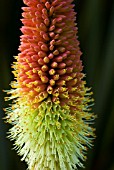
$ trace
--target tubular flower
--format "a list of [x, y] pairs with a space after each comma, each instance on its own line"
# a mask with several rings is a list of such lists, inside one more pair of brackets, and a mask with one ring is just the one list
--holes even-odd
[[93, 121], [95, 117], [90, 108], [92, 102], [90, 89], [86, 87], [86, 83], [83, 79], [84, 75], [82, 72], [83, 67], [80, 59], [81, 53], [79, 46], [79, 42], [77, 39], [77, 28], [75, 23], [76, 17], [73, 7], [72, 0], [22, 0], [27, 6], [22, 8], [23, 12], [22, 14], [23, 18], [22, 20], [23, 25], [21, 29], [23, 34], [20, 38], [21, 42], [19, 48], [20, 53], [15, 57], [16, 61], [13, 65], [14, 70], [13, 72], [16, 80], [11, 83], [12, 90], [7, 93], [11, 95], [5, 99], [8, 100], [13, 100], [12, 106], [6, 109], [7, 114], [6, 118], [7, 122], [13, 125], [9, 132], [9, 138], [15, 141], [15, 149], [17, 149], [18, 154], [22, 156], [22, 160], [27, 162], [29, 170], [72, 170], [83, 166], [82, 160], [83, 162], [86, 158], [86, 148], [92, 145], [92, 140], [94, 137], [94, 130], [90, 125]]

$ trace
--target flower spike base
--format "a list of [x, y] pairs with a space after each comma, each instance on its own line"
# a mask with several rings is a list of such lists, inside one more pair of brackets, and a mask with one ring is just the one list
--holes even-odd
[[12, 90], [6, 92], [11, 95], [5, 99], [8, 100], [13, 100], [12, 106], [6, 109], [6, 121], [12, 125], [12, 127], [9, 131], [9, 138], [15, 141], [15, 148], [20, 156], [27, 162], [29, 170], [69, 170], [78, 169], [78, 167], [83, 167], [83, 162], [86, 158], [86, 153], [87, 147], [91, 147], [94, 136], [94, 130], [90, 125], [92, 124], [95, 117], [90, 108], [92, 102], [90, 89], [86, 87], [86, 83], [83, 79], [84, 75], [82, 72], [83, 67], [80, 58], [81, 54], [77, 37], [77, 28], [75, 22], [76, 17], [73, 7], [72, 0], [26, 0], [22, 0], [28, 7], [23, 7], [22, 20], [23, 25], [21, 29], [23, 34], [21, 37], [19, 49], [20, 53], [15, 57], [16, 61], [13, 66], [14, 70], [13, 72], [16, 80], [11, 83]]

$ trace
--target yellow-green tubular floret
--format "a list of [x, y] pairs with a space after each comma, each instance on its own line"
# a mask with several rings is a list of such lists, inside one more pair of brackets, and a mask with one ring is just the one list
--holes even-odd
[[[46, 99], [48, 100], [42, 102], [36, 110], [31, 109], [29, 106], [19, 105], [21, 106], [14, 106], [16, 107], [13, 112], [9, 113], [9, 118], [10, 116], [9, 122], [12, 122], [13, 126], [10, 130], [10, 134], [9, 137], [15, 141], [15, 147], [18, 151], [18, 154], [22, 156], [22, 160], [25, 160], [28, 164], [28, 168], [31, 170], [41, 170], [39, 169], [46, 170], [44, 169], [51, 170], [72, 170], [77, 165], [83, 168], [83, 164], [79, 160], [85, 160], [86, 156], [85, 157], [86, 145], [91, 146], [91, 138], [93, 135], [93, 129], [88, 126], [88, 117], [90, 119], [91, 113], [90, 115], [85, 112], [81, 112], [76, 115], [71, 115], [69, 109], [64, 109], [58, 104], [52, 103], [50, 98]], [[82, 118], [86, 120], [85, 123]]]

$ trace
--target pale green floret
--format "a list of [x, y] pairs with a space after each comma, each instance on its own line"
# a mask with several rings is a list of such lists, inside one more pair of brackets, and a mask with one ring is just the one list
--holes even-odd
[[85, 160], [84, 152], [86, 151], [85, 145], [91, 144], [91, 139], [88, 138], [86, 134], [89, 132], [92, 133], [92, 129], [80, 119], [77, 120], [75, 116], [71, 115], [69, 110], [64, 109], [59, 105], [52, 103], [50, 99], [46, 100], [48, 101], [43, 101], [36, 111], [34, 111], [29, 108], [29, 106], [25, 107], [22, 104], [18, 109], [14, 109], [13, 114], [11, 113], [9, 121], [11, 124], [11, 121], [14, 126], [10, 129], [10, 133], [9, 137], [15, 141], [15, 149], [17, 149], [19, 155], [23, 156], [21, 160], [25, 160], [28, 164], [28, 169], [31, 170], [73, 170], [77, 166], [84, 167], [80, 160]]

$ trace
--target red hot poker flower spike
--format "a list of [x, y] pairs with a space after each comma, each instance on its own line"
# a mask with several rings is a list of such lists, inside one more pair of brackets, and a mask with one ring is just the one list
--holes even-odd
[[85, 87], [86, 82], [83, 79], [84, 75], [82, 72], [83, 67], [80, 59], [81, 53], [78, 40], [77, 39], [77, 28], [75, 23], [76, 15], [73, 8], [75, 6], [72, 4], [73, 0], [28, 0], [23, 0], [27, 7], [23, 7], [22, 20], [23, 25], [21, 29], [23, 34], [21, 37], [21, 43], [19, 47], [20, 52], [16, 58], [17, 62], [13, 64], [14, 71], [13, 71], [16, 81], [11, 83], [12, 89], [9, 93], [12, 95], [8, 99], [14, 99], [12, 107], [7, 109], [7, 121], [13, 125], [10, 131], [9, 137], [15, 141], [15, 145], [18, 150], [19, 155], [23, 156], [22, 159], [26, 161], [30, 170], [41, 170], [45, 169], [50, 170], [71, 170], [78, 167], [76, 166], [84, 167], [80, 160], [85, 160], [85, 154], [86, 146], [91, 146], [94, 129], [90, 126], [91, 122], [95, 117], [90, 111], [89, 104], [92, 100], [90, 97], [91, 93], [87, 87]]

